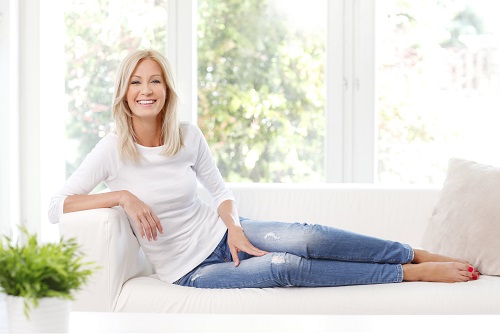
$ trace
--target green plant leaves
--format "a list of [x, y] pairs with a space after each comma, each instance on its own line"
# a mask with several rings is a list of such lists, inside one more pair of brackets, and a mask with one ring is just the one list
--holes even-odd
[[9, 295], [25, 297], [25, 313], [27, 317], [31, 307], [37, 307], [39, 298], [54, 297], [66, 299], [73, 299], [72, 292], [78, 289], [88, 281], [88, 279], [97, 268], [92, 262], [84, 262], [84, 256], [79, 250], [79, 246], [75, 239], [67, 239], [61, 238], [58, 243], [39, 244], [36, 234], [29, 234], [26, 229], [21, 228], [22, 236], [26, 237], [24, 244], [16, 243], [8, 237], [4, 237], [4, 241], [0, 243], [0, 290]]

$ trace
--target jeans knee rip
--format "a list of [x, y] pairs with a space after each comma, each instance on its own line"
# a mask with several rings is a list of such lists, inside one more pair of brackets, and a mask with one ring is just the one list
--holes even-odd
[[284, 255], [273, 255], [271, 259], [271, 263], [276, 264], [282, 264], [286, 263], [286, 260]]
[[276, 233], [270, 232], [268, 233], [264, 236], [264, 239], [269, 239], [278, 240], [281, 238], [275, 234]]

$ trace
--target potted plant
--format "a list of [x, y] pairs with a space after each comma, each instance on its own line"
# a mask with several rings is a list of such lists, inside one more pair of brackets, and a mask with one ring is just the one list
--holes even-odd
[[67, 332], [68, 326], [70, 303], [73, 298], [72, 293], [77, 290], [85, 283], [96, 268], [91, 262], [84, 262], [84, 258], [75, 239], [67, 239], [61, 238], [58, 243], [48, 243], [42, 244], [38, 242], [36, 234], [30, 234], [26, 229], [21, 228], [21, 236], [24, 242], [15, 243], [11, 238], [5, 237], [0, 242], [0, 291], [6, 294], [7, 309], [10, 332]]

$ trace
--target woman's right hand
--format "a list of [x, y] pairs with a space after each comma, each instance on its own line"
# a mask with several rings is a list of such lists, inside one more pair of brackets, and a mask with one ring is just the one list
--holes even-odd
[[137, 197], [128, 191], [124, 190], [122, 194], [119, 205], [120, 205], [134, 222], [143, 239], [147, 237], [148, 241], [156, 240], [158, 230], [162, 235], [164, 231], [162, 227], [160, 221], [152, 209]]

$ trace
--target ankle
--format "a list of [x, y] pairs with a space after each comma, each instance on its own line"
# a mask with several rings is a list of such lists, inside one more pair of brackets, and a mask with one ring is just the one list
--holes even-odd
[[421, 272], [419, 269], [419, 266], [420, 265], [411, 263], [412, 264], [406, 264], [402, 265], [403, 271], [403, 281], [422, 281]]

